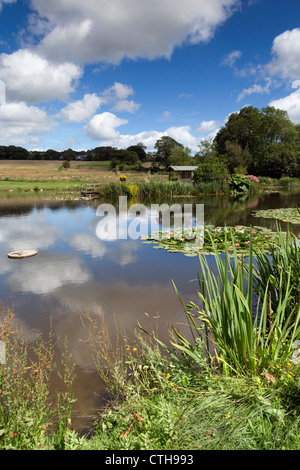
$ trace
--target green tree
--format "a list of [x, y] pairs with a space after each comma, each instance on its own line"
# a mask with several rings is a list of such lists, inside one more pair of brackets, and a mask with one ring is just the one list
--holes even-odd
[[273, 178], [288, 177], [292, 177], [297, 176], [298, 168], [298, 160], [293, 150], [286, 145], [281, 143], [270, 144], [267, 150], [264, 158], [260, 167], [260, 174], [265, 176], [266, 175]]
[[92, 150], [89, 152], [93, 160], [98, 161], [109, 161], [113, 159], [114, 155], [117, 150], [116, 148], [109, 146], [105, 146], [101, 147], [97, 147]]
[[[243, 150], [240, 144], [233, 142], [228, 141], [225, 143], [227, 162], [228, 168], [230, 173], [234, 173], [239, 172], [243, 169], [247, 172], [251, 165], [252, 161], [252, 157], [248, 149]], [[240, 171], [237, 170], [240, 169]]]
[[296, 141], [297, 151], [297, 171], [296, 175], [299, 179], [300, 175], [300, 124], [298, 124], [294, 126], [295, 130], [297, 133]]
[[199, 151], [195, 154], [195, 161], [199, 163], [203, 163], [203, 162], [211, 159], [217, 156], [216, 144], [215, 143], [213, 139], [203, 139], [198, 146], [199, 147]]
[[68, 170], [66, 169], [70, 168], [70, 161], [69, 160], [65, 160], [63, 163], [63, 165], [62, 165], [65, 170]]
[[127, 166], [128, 167], [131, 167], [136, 166], [139, 160], [137, 153], [133, 151], [124, 150], [120, 149], [121, 150], [115, 150], [115, 151], [111, 153], [111, 168], [113, 169], [117, 168], [120, 170], [125, 170]]
[[129, 151], [133, 151], [137, 154], [139, 159], [141, 162], [145, 162], [147, 158], [147, 154], [145, 151], [146, 147], [147, 148], [143, 143], [140, 142], [135, 145], [131, 146], [126, 149]]
[[[217, 134], [215, 138], [215, 143], [218, 154], [227, 156], [228, 145], [227, 142], [239, 144], [242, 152], [247, 151], [252, 158], [252, 162], [249, 169], [251, 172], [262, 175], [268, 175], [271, 168], [266, 163], [266, 155], [270, 155], [270, 151], [275, 154], [282, 153], [283, 151], [296, 159], [297, 144], [296, 146], [297, 133], [293, 124], [289, 118], [287, 112], [273, 107], [267, 107], [260, 110], [251, 106], [242, 109], [238, 112], [230, 115], [225, 125]], [[287, 168], [283, 166], [282, 171], [284, 175], [287, 171]]]
[[44, 154], [43, 156], [44, 156], [46, 160], [59, 160], [61, 153], [52, 149], [48, 149]]
[[12, 146], [1, 146], [0, 149], [0, 159], [21, 160], [25, 160], [29, 158], [30, 154], [25, 148], [11, 145]]
[[155, 147], [156, 151], [156, 161], [158, 165], [160, 165], [166, 169], [170, 164], [170, 158], [172, 154], [172, 150], [177, 147], [180, 148], [184, 148], [182, 144], [177, 142], [176, 140], [171, 137], [167, 136], [162, 136], [161, 138], [157, 140], [154, 147]]
[[229, 178], [229, 174], [226, 163], [223, 160], [216, 157], [212, 157], [214, 158], [207, 159], [201, 163], [198, 164], [198, 168], [194, 172], [194, 182], [197, 183], [203, 182], [204, 183], [218, 182], [222, 183]]
[[187, 147], [188, 148], [181, 147], [175, 146], [177, 147], [172, 148], [170, 157], [169, 158], [169, 164], [172, 165], [176, 166], [195, 165], [194, 157], [191, 156], [191, 149]]
[[69, 161], [71, 160], [75, 160], [76, 158], [76, 152], [72, 149], [68, 148], [70, 149], [68, 149], [62, 152], [62, 155], [64, 159]]

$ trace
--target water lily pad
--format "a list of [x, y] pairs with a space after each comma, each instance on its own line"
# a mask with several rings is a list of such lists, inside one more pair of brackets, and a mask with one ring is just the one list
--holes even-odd
[[216, 248], [218, 252], [223, 252], [226, 246], [225, 243], [226, 238], [228, 250], [232, 255], [235, 251], [241, 255], [247, 255], [249, 252], [250, 239], [252, 239], [253, 245], [264, 250], [268, 250], [270, 241], [274, 240], [278, 234], [266, 228], [257, 226], [249, 227], [242, 226], [232, 227], [222, 227], [206, 226], [203, 231], [203, 227], [195, 227], [184, 232], [184, 237], [181, 231], [174, 232], [166, 231], [155, 232], [147, 236], [141, 237], [145, 243], [152, 243], [154, 248], [159, 249], [164, 249], [171, 253], [176, 253], [180, 252], [189, 257], [193, 257], [202, 254], [214, 254]]
[[277, 208], [279, 209], [274, 209], [262, 210], [254, 212], [253, 215], [254, 217], [271, 218], [282, 220], [283, 222], [287, 222], [295, 224], [300, 224], [300, 209], [296, 208]]

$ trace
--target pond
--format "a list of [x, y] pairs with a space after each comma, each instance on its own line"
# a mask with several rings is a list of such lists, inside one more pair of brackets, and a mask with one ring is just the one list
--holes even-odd
[[[70, 351], [76, 366], [75, 396], [79, 399], [74, 408], [79, 423], [95, 413], [105, 396], [105, 388], [98, 375], [84, 342], [86, 331], [81, 322], [80, 313], [89, 311], [96, 315], [103, 315], [111, 332], [115, 331], [115, 323], [130, 336], [138, 323], [147, 330], [154, 330], [161, 340], [168, 343], [170, 326], [175, 325], [184, 334], [187, 330], [182, 307], [172, 285], [173, 280], [185, 302], [196, 301], [198, 258], [189, 258], [180, 253], [170, 253], [164, 250], [155, 250], [152, 245], [144, 244], [141, 239], [101, 240], [97, 235], [97, 225], [99, 221], [96, 211], [101, 201], [59, 201], [39, 195], [3, 193], [0, 198], [0, 298], [5, 302], [11, 297], [16, 318], [22, 325], [24, 333], [29, 340], [39, 333], [47, 334], [51, 324], [57, 343], [57, 349], [63, 351], [64, 337], [68, 337]], [[300, 191], [266, 193], [246, 200], [232, 200], [226, 197], [215, 197], [207, 196], [197, 200], [176, 199], [176, 203], [204, 204], [205, 225], [212, 224], [217, 226], [250, 225], [260, 225], [276, 230], [276, 220], [253, 217], [253, 211], [299, 206]], [[38, 250], [38, 255], [32, 258], [17, 260], [8, 258], [6, 254], [16, 250]], [[300, 236], [300, 225], [291, 224], [290, 228], [296, 235]], [[287, 223], [281, 223], [283, 229], [287, 228]], [[210, 259], [213, 266], [213, 255]]]

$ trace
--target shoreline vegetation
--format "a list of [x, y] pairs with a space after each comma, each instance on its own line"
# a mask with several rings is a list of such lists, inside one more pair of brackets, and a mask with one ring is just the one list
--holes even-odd
[[152, 333], [139, 326], [133, 339], [129, 339], [119, 330], [112, 336], [103, 318], [100, 323], [87, 311], [80, 314], [88, 335], [87, 345], [100, 377], [106, 384], [110, 398], [94, 419], [91, 428], [82, 433], [72, 428], [72, 409], [76, 400], [73, 392], [74, 370], [66, 338], [64, 351], [59, 359], [62, 367], [58, 377], [62, 387], [56, 394], [50, 393], [51, 378], [57, 371], [57, 360], [54, 356], [52, 334], [46, 339], [40, 338], [33, 344], [27, 344], [14, 322], [12, 307], [3, 303], [0, 310], [0, 339], [6, 344], [6, 364], [0, 365], [0, 449], [94, 450], [300, 450], [300, 300], [300, 248], [296, 237], [288, 232], [284, 234], [279, 230], [278, 235], [270, 244], [271, 257], [250, 241], [249, 256], [245, 258], [238, 255], [230, 256], [226, 239], [223, 256], [214, 244], [217, 272], [211, 272], [205, 256], [199, 256], [200, 266], [198, 285], [199, 304], [183, 302], [174, 286], [192, 334], [190, 339], [184, 338], [173, 326], [170, 332], [170, 344], [164, 344]]
[[292, 189], [300, 187], [300, 179], [289, 177], [277, 178], [259, 177], [251, 175], [233, 174], [229, 177], [208, 182], [202, 181], [196, 181], [192, 184], [178, 181], [169, 181], [167, 172], [162, 172], [151, 174], [144, 172], [137, 172], [131, 171], [125, 172], [125, 181], [121, 181], [121, 173], [114, 172], [107, 166], [103, 165], [104, 162], [87, 162], [83, 163], [71, 162], [68, 169], [60, 170], [62, 162], [49, 161], [0, 161], [0, 194], [30, 192], [52, 198], [73, 200], [90, 199], [81, 195], [81, 187], [87, 184], [99, 184], [99, 193], [97, 197], [115, 201], [119, 196], [127, 196], [132, 199], [145, 200], [153, 198], [194, 197], [208, 194], [213, 195], [229, 194], [234, 197], [243, 197], [249, 194]]

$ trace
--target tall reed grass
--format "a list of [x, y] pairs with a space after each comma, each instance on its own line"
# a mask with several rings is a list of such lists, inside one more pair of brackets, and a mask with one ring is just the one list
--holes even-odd
[[[276, 287], [276, 303], [270, 303], [270, 294], [272, 287], [273, 277], [266, 268], [260, 271], [261, 267], [265, 267], [266, 256], [263, 252], [256, 252], [257, 268], [254, 274], [254, 258], [252, 240], [250, 244], [249, 259], [239, 258], [235, 251], [231, 258], [228, 252], [226, 240], [224, 257], [215, 248], [214, 255], [216, 260], [217, 270], [216, 275], [211, 269], [206, 257], [200, 256], [201, 271], [198, 277], [198, 295], [201, 302], [199, 306], [192, 302], [186, 304], [181, 300], [195, 340], [193, 344], [185, 339], [174, 329], [175, 334], [178, 341], [174, 345], [197, 362], [199, 355], [199, 344], [205, 344], [206, 353], [211, 363], [215, 362], [225, 375], [245, 375], [258, 376], [264, 371], [275, 372], [279, 365], [287, 363], [293, 352], [293, 343], [300, 338], [300, 305], [295, 301], [294, 278], [295, 273], [291, 268], [290, 262], [286, 267], [286, 271], [281, 270], [278, 276]], [[284, 243], [282, 235], [280, 244], [276, 246], [276, 255], [278, 259], [278, 268], [287, 261], [291, 246], [288, 240]], [[257, 298], [253, 291], [258, 279], [260, 283], [260, 290]]]
[[280, 227], [277, 227], [277, 233], [278, 235], [276, 243], [270, 241], [270, 248], [269, 252], [257, 252], [256, 261], [257, 267], [253, 270], [255, 288], [261, 295], [268, 287], [270, 306], [275, 313], [281, 297], [281, 293], [290, 289], [290, 300], [285, 311], [287, 315], [293, 312], [296, 314], [300, 301], [300, 252], [299, 239], [292, 233], [288, 230], [285, 234], [281, 232]]
[[99, 194], [100, 196], [110, 200], [114, 200], [121, 196], [126, 196], [130, 198], [137, 198], [140, 200], [144, 200], [166, 198], [178, 196], [184, 197], [195, 196], [202, 194], [215, 194], [222, 191], [222, 185], [217, 182], [207, 183], [201, 183], [194, 185], [187, 183], [182, 183], [178, 181], [169, 181], [154, 180], [150, 181], [141, 181], [134, 184], [124, 183], [103, 183], [99, 189]]

